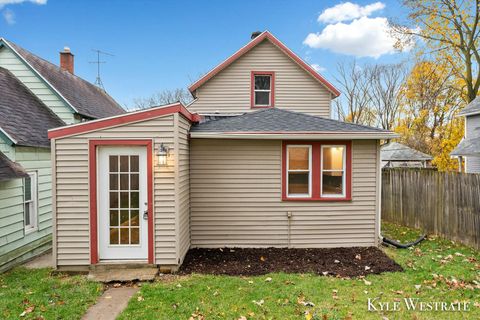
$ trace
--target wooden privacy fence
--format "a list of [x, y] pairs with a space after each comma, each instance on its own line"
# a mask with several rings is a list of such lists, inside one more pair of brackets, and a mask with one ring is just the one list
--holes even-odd
[[459, 241], [476, 248], [480, 250], [480, 174], [451, 173], [441, 172], [425, 169], [405, 169], [396, 168], [382, 170], [382, 219], [388, 221], [423, 230], [428, 234], [437, 234], [452, 240]]

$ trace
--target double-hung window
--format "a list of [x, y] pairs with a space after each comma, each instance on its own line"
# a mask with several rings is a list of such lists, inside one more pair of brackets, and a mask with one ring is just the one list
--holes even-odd
[[321, 148], [321, 196], [336, 197], [345, 197], [346, 186], [345, 182], [346, 156], [345, 158], [346, 146], [344, 145], [322, 145]]
[[289, 145], [287, 148], [287, 163], [288, 197], [311, 197], [311, 163], [312, 149], [310, 145]]
[[351, 150], [351, 141], [306, 141], [302, 142], [284, 141], [282, 151], [282, 200], [306, 201], [310, 200], [319, 201], [347, 201], [351, 200], [352, 159]]
[[251, 106], [259, 108], [270, 107], [274, 106], [274, 72], [257, 72], [253, 71], [251, 75], [252, 88], [251, 97]]
[[38, 177], [37, 172], [29, 172], [27, 177], [24, 178], [24, 224], [26, 233], [34, 231], [37, 229], [38, 214], [37, 187], [37, 183]]

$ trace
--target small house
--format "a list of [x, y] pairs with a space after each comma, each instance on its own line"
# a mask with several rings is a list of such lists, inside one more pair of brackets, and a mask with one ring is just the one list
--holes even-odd
[[396, 142], [390, 142], [381, 146], [381, 155], [382, 167], [387, 168], [403, 167], [406, 168], [426, 168], [430, 163], [433, 157], [429, 155], [409, 147], [403, 144]]
[[196, 100], [186, 106], [177, 103], [48, 130], [51, 141], [53, 170], [54, 252], [55, 265], [60, 270], [87, 270], [96, 264], [123, 263], [144, 263], [177, 270], [190, 248], [255, 247], [283, 247], [300, 248], [374, 246], [379, 243], [380, 221], [380, 140], [394, 138], [398, 135], [385, 130], [337, 121], [331, 118], [331, 101], [340, 94], [337, 89], [269, 32], [253, 33], [251, 41], [188, 88]]

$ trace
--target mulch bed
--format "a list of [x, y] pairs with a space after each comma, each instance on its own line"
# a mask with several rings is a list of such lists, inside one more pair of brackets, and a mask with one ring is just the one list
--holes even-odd
[[180, 274], [188, 274], [192, 273], [222, 275], [249, 276], [262, 275], [273, 272], [296, 273], [315, 273], [321, 275], [325, 275], [345, 277], [355, 277], [388, 272], [403, 271], [402, 267], [392, 260], [376, 247], [356, 247], [352, 248], [326, 248], [304, 249], [272, 248], [234, 248], [212, 249], [190, 249], [179, 271]]

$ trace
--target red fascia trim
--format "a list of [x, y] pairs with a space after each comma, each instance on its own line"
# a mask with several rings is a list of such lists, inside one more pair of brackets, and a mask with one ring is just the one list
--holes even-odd
[[323, 84], [337, 97], [340, 95], [340, 92], [329, 82], [314, 70], [311, 66], [306, 63], [292, 51], [277, 39], [269, 32], [265, 31], [260, 35], [255, 38], [245, 46], [239, 50], [222, 63], [214, 68], [204, 76], [191, 85], [188, 89], [192, 93], [210, 79], [257, 45], [267, 38], [269, 40], [302, 67], [306, 71], [312, 75], [316, 79]]
[[[352, 187], [352, 162], [351, 141], [334, 140], [330, 141], [323, 140], [321, 141], [306, 141], [284, 140], [282, 143], [282, 201], [327, 201], [331, 202], [340, 201], [351, 201], [352, 199], [351, 191]], [[312, 145], [312, 197], [298, 198], [287, 197], [287, 187], [286, 183], [287, 179], [287, 145]], [[321, 145], [339, 145], [346, 145], [346, 188], [345, 197], [321, 197]]]
[[190, 113], [181, 103], [162, 108], [154, 108], [139, 112], [129, 113], [123, 115], [87, 122], [81, 124], [54, 129], [48, 132], [48, 138], [51, 139], [56, 138], [93, 131], [128, 123], [145, 120], [175, 113], [180, 113], [187, 119], [192, 122], [199, 122], [201, 117], [197, 114]]
[[[271, 71], [251, 71], [251, 108], [271, 108], [275, 106], [275, 72]], [[270, 96], [270, 104], [267, 106], [256, 106], [254, 101], [255, 97], [255, 81], [254, 79], [255, 75], [269, 75], [271, 78], [270, 89], [271, 87]]]
[[99, 260], [98, 251], [98, 233], [97, 210], [97, 146], [109, 146], [113, 145], [130, 146], [147, 146], [147, 183], [148, 213], [149, 211], [148, 220], [148, 264], [154, 264], [154, 229], [153, 190], [153, 144], [152, 140], [89, 140], [89, 168], [90, 190], [90, 254], [91, 264], [97, 264]]

